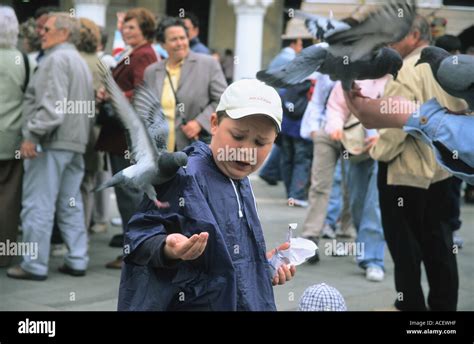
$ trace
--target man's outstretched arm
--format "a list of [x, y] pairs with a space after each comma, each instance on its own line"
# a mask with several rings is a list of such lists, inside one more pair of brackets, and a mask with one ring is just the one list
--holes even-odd
[[421, 140], [431, 146], [435, 153], [438, 163], [450, 172], [469, 183], [474, 185], [474, 135], [470, 134], [474, 131], [474, 117], [454, 113], [443, 107], [433, 98], [418, 108], [414, 102], [406, 100], [402, 97], [388, 97], [375, 100], [363, 97], [358, 89], [348, 92], [344, 92], [347, 104], [353, 114], [358, 117], [366, 128], [402, 128], [410, 135]]

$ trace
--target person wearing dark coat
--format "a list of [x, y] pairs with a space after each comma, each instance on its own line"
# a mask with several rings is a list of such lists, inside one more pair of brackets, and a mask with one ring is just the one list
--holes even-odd
[[274, 273], [268, 260], [279, 250], [289, 249], [289, 242], [267, 252], [254, 196], [248, 175], [258, 169], [268, 154], [280, 128], [282, 112], [281, 101], [276, 91], [257, 80], [241, 80], [230, 85], [223, 94], [215, 114], [211, 118], [211, 129], [212, 139], [210, 146], [198, 140], [184, 150], [189, 155], [187, 167], [180, 169], [174, 179], [156, 188], [159, 199], [165, 200], [170, 204], [169, 208], [159, 209], [145, 197], [140, 209], [130, 220], [125, 238], [125, 256], [119, 291], [118, 311], [180, 311], [184, 310], [249, 311], [276, 311], [272, 285], [283, 284], [294, 276], [295, 268], [284, 264]]

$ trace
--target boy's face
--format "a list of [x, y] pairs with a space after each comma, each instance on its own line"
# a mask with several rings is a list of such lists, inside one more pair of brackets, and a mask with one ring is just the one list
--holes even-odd
[[219, 124], [215, 112], [211, 118], [211, 134], [213, 135], [210, 147], [217, 166], [224, 174], [233, 179], [242, 179], [258, 169], [263, 163], [270, 151], [276, 136], [275, 124], [270, 118], [264, 115], [254, 115], [235, 120], [228, 117], [223, 118]]

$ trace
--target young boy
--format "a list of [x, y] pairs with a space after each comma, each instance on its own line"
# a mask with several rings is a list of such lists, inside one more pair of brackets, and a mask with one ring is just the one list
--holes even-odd
[[[184, 149], [189, 156], [187, 167], [179, 171], [173, 180], [157, 188], [158, 198], [169, 202], [170, 208], [158, 209], [152, 202], [145, 198], [138, 213], [133, 216], [128, 225], [124, 248], [125, 256], [119, 293], [118, 310], [215, 310], [276, 311], [272, 285], [283, 284], [294, 276], [296, 268], [283, 265], [273, 277], [268, 260], [277, 250], [267, 253], [251, 185], [247, 176], [259, 168], [267, 156], [280, 129], [282, 112], [281, 99], [274, 89], [257, 80], [248, 79], [235, 82], [229, 86], [222, 95], [216, 113], [211, 116], [211, 128], [212, 140], [209, 146], [199, 141]], [[290, 246], [286, 242], [277, 249], [286, 249]]]

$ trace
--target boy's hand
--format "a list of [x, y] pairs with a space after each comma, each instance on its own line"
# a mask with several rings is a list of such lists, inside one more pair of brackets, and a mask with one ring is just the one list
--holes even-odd
[[[296, 270], [295, 266], [289, 266], [285, 264], [283, 264], [278, 270], [276, 275], [274, 276], [272, 281], [272, 285], [281, 285], [292, 279], [296, 272]], [[281, 245], [275, 249], [266, 253], [267, 259], [270, 259], [277, 251], [278, 250], [285, 250], [289, 248], [291, 243], [287, 242]]]
[[167, 235], [166, 242], [164, 248], [164, 253], [167, 258], [170, 259], [193, 260], [198, 258], [204, 251], [206, 246], [209, 235], [206, 231], [199, 234], [195, 234], [189, 238], [181, 234], [177, 233]]

